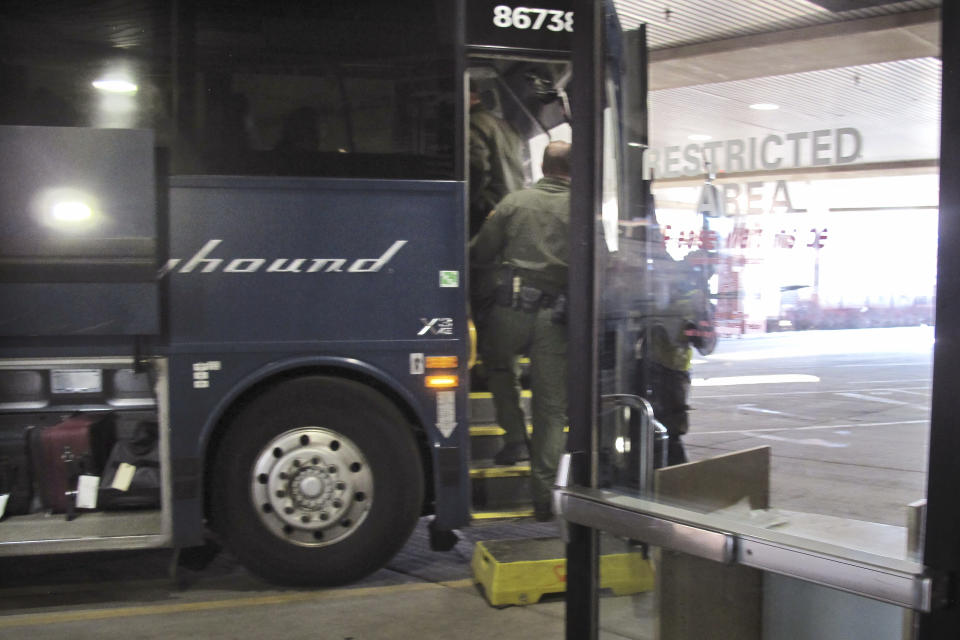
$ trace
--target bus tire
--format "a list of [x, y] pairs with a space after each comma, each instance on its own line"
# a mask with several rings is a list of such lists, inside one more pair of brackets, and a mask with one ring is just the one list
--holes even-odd
[[265, 391], [247, 404], [232, 422], [215, 455], [210, 486], [209, 512], [212, 526], [228, 548], [250, 571], [272, 582], [290, 585], [336, 585], [355, 581], [383, 567], [405, 544], [421, 513], [424, 488], [423, 466], [410, 424], [390, 401], [359, 382], [316, 375], [287, 380]]

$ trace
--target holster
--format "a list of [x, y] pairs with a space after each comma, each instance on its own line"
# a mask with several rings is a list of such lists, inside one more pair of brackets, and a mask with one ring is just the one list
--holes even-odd
[[518, 308], [523, 311], [529, 313], [536, 313], [540, 308], [544, 294], [542, 290], [537, 288], [526, 286], [521, 286], [519, 291], [518, 302]]
[[565, 324], [567, 317], [567, 297], [563, 293], [556, 295], [547, 293], [542, 289], [523, 284], [521, 277], [517, 275], [513, 269], [508, 267], [503, 267], [498, 271], [495, 297], [497, 305], [508, 307], [528, 313], [535, 313], [542, 309], [553, 309], [551, 320], [557, 324]]
[[496, 278], [495, 301], [497, 305], [510, 307], [514, 306], [514, 301], [513, 284], [515, 277], [513, 269], [504, 265], [497, 270]]
[[567, 299], [566, 295], [561, 293], [557, 296], [552, 306], [552, 312], [551, 321], [555, 324], [566, 324], [567, 320]]

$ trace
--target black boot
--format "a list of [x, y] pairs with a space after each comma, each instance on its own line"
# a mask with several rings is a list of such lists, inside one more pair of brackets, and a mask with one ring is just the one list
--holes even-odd
[[537, 522], [548, 522], [554, 520], [554, 515], [550, 501], [543, 503], [534, 502], [534, 517]]
[[520, 461], [530, 460], [529, 451], [526, 443], [522, 442], [506, 443], [501, 450], [495, 454], [494, 459], [495, 464], [509, 466], [513, 465]]

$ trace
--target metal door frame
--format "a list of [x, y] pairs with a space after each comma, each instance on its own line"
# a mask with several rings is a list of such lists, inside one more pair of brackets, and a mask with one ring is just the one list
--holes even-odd
[[[569, 431], [567, 447], [571, 455], [570, 478], [573, 485], [596, 487], [596, 433], [593, 427], [599, 406], [597, 380], [598, 347], [597, 324], [598, 309], [596, 256], [597, 212], [601, 211], [602, 187], [602, 105], [604, 70], [603, 0], [573, 0], [575, 23], [572, 62], [574, 82], [570, 96], [573, 117], [571, 179], [571, 210], [569, 230], [568, 416]], [[570, 640], [591, 640], [597, 638], [599, 618], [598, 614], [599, 532], [595, 528], [571, 523], [568, 527], [566, 614], [566, 637]]]
[[960, 378], [960, 315], [956, 312], [960, 298], [960, 182], [956, 177], [960, 175], [960, 45], [953, 37], [960, 25], [960, 6], [955, 2], [943, 2], [941, 9], [941, 47], [942, 75], [939, 240], [936, 299], [936, 317], [931, 424], [929, 446], [927, 500], [923, 562], [949, 576], [951, 582], [946, 607], [921, 616], [919, 639], [926, 640], [955, 638], [960, 636], [960, 606], [957, 599], [957, 577], [960, 570], [960, 502], [956, 497], [956, 489], [960, 484], [960, 466], [956, 463], [960, 452], [960, 431], [956, 427], [956, 416], [960, 414], [960, 399], [955, 386]]
[[[598, 291], [596, 262], [597, 212], [601, 211], [602, 111], [604, 69], [604, 0], [574, 0], [573, 77], [591, 81], [574, 83], [570, 96], [574, 116], [570, 231], [569, 282], [570, 305], [568, 386], [569, 440], [569, 490], [561, 499], [578, 505], [580, 516], [568, 522], [566, 618], [566, 637], [571, 640], [597, 639], [599, 618], [598, 581], [599, 530], [593, 527], [602, 509], [609, 509], [606, 497], [596, 495], [596, 419], [599, 403], [597, 368]], [[960, 315], [954, 309], [960, 306], [960, 178], [960, 68], [960, 43], [949, 36], [960, 28], [960, 4], [944, 2], [941, 11], [942, 76], [939, 243], [936, 318], [925, 537], [923, 562], [928, 571], [917, 573], [915, 567], [905, 567], [896, 579], [929, 591], [897, 603], [931, 611], [920, 614], [919, 640], [952, 640], [960, 635], [957, 577], [960, 572], [960, 502], [956, 498], [956, 487], [960, 486], [960, 429], [955, 428], [954, 417], [960, 414], [960, 396], [954, 387], [960, 378]], [[631, 526], [649, 515], [654, 525], [671, 520], [653, 504], [638, 500], [623, 511]], [[710, 534], [720, 546], [743, 544], [750, 536], [741, 536], [731, 543], [728, 532], [703, 529], [704, 523], [678, 522], [683, 526]], [[591, 495], [599, 500], [590, 511]], [[936, 586], [926, 579], [935, 575]], [[796, 551], [786, 544], [787, 553]]]

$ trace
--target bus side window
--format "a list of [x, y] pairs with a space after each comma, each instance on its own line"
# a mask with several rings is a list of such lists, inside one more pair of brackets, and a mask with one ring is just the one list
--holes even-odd
[[436, 17], [428, 2], [421, 15], [408, 15], [410, 8], [390, 20], [404, 20], [410, 31], [402, 38], [365, 36], [385, 24], [384, 5], [355, 3], [346, 8], [325, 3], [316, 7], [281, 0], [277, 2], [230, 5], [208, 1], [199, 3], [193, 16], [196, 46], [183, 49], [193, 60], [181, 60], [181, 68], [195, 68], [195, 91], [181, 91], [181, 111], [195, 115], [180, 123], [201, 153], [202, 173], [387, 178], [448, 179], [454, 177], [453, 45], [442, 43]]

